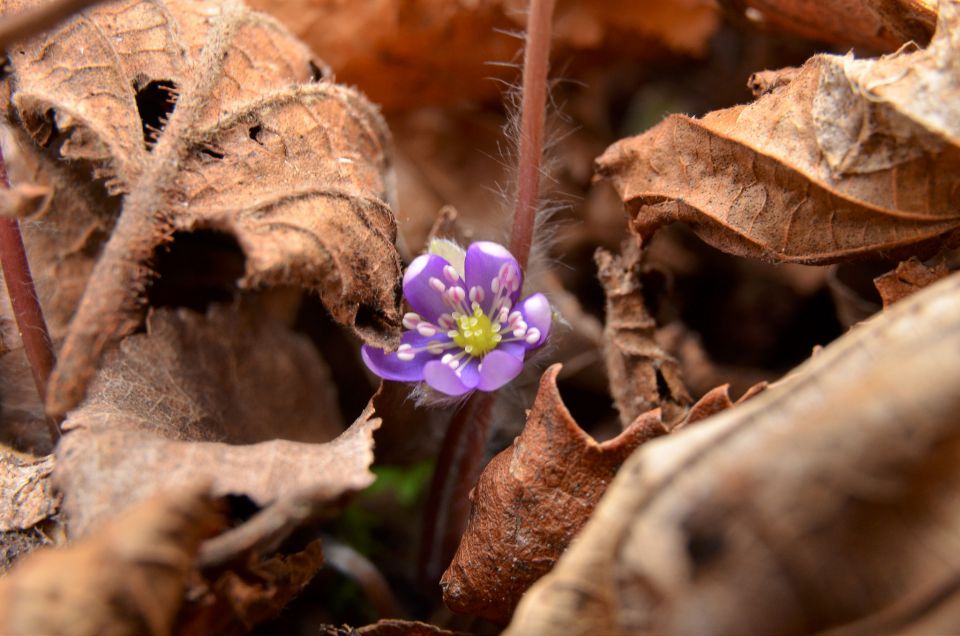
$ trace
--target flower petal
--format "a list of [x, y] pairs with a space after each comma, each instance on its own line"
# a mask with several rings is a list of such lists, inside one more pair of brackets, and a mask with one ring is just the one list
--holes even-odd
[[436, 278], [446, 287], [453, 285], [465, 285], [458, 275], [453, 283], [445, 277], [444, 268], [450, 264], [441, 257], [431, 254], [424, 254], [414, 259], [408, 267], [404, 275], [403, 286], [403, 295], [415, 312], [428, 321], [435, 323], [441, 314], [450, 311], [441, 292], [430, 286], [430, 278]]
[[553, 318], [550, 303], [542, 293], [536, 293], [526, 298], [513, 309], [520, 311], [529, 329], [534, 327], [540, 331], [540, 338], [534, 343], [524, 343], [528, 349], [538, 347], [544, 343], [549, 335]]
[[446, 364], [436, 360], [427, 363], [424, 368], [424, 378], [427, 384], [434, 389], [450, 396], [460, 396], [475, 389], [479, 381], [478, 365], [476, 359], [472, 359], [462, 367], [459, 373]]
[[489, 312], [495, 294], [491, 284], [499, 275], [501, 269], [505, 263], [518, 283], [517, 289], [507, 294], [513, 305], [519, 296], [522, 275], [517, 261], [511, 253], [504, 247], [496, 243], [485, 241], [479, 241], [470, 245], [467, 250], [464, 263], [467, 292], [475, 286], [482, 287], [484, 294], [484, 298], [480, 303], [484, 312]]
[[523, 361], [503, 350], [497, 349], [485, 355], [479, 366], [479, 381], [476, 387], [482, 391], [494, 391], [512, 380], [519, 375], [523, 367]]
[[499, 343], [495, 350], [500, 351], [512, 356], [522, 362], [529, 347], [525, 342], [519, 341], [514, 341], [510, 342], [503, 342]]
[[[361, 349], [361, 356], [368, 368], [376, 375], [387, 380], [416, 382], [422, 380], [424, 376], [424, 365], [440, 356], [424, 350], [415, 354], [412, 360], [407, 361], [398, 359], [396, 352], [387, 353], [380, 349], [364, 344]], [[401, 344], [409, 344], [415, 348], [423, 347], [432, 340], [450, 341], [445, 336], [429, 338], [421, 336], [415, 332], [406, 331], [401, 338]]]

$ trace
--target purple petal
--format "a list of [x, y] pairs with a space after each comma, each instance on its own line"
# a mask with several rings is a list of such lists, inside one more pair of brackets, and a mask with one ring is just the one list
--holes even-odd
[[[497, 278], [504, 263], [512, 270], [516, 281], [522, 281], [522, 275], [516, 259], [506, 248], [496, 243], [485, 241], [472, 243], [467, 250], [464, 263], [467, 292], [475, 286], [482, 287], [484, 294], [484, 299], [480, 304], [484, 312], [489, 312], [492, 301], [495, 295], [491, 285], [492, 281]], [[518, 289], [508, 294], [512, 304], [516, 302], [520, 292], [518, 284]]]
[[503, 350], [497, 349], [486, 354], [479, 366], [479, 381], [476, 387], [482, 391], [494, 391], [512, 380], [519, 375], [523, 367], [523, 361]]
[[444, 268], [450, 264], [441, 257], [431, 254], [424, 254], [414, 259], [408, 267], [404, 275], [403, 286], [403, 295], [415, 312], [428, 321], [435, 323], [441, 314], [449, 311], [449, 307], [444, 300], [442, 293], [431, 287], [429, 283], [431, 278], [436, 278], [447, 287], [455, 284], [461, 286], [465, 285], [458, 275], [454, 284], [444, 276]]
[[552, 321], [552, 310], [549, 302], [543, 293], [536, 293], [526, 298], [513, 309], [520, 311], [520, 312], [528, 326], [528, 331], [531, 327], [540, 330], [540, 336], [538, 340], [532, 344], [524, 342], [527, 349], [538, 347], [544, 343], [548, 337], [550, 332]]
[[[387, 353], [380, 349], [364, 345], [361, 349], [361, 356], [366, 365], [376, 375], [387, 380], [416, 382], [424, 379], [424, 365], [438, 357], [436, 354], [432, 354], [425, 350], [415, 354], [414, 358], [408, 361], [400, 360], [395, 353]], [[421, 336], [415, 332], [406, 331], [401, 338], [401, 344], [409, 344], [416, 348], [424, 346], [432, 340], [450, 341], [445, 336], [429, 338]]]
[[459, 374], [449, 366], [439, 361], [432, 361], [427, 363], [424, 368], [424, 378], [428, 385], [434, 389], [450, 396], [460, 396], [475, 389], [479, 381], [478, 365], [475, 359], [472, 359], [463, 366]]
[[511, 342], [502, 342], [498, 344], [495, 350], [503, 352], [523, 362], [527, 349], [531, 346], [521, 341], [513, 341]]

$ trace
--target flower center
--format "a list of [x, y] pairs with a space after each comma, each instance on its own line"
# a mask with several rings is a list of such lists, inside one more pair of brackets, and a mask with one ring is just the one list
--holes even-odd
[[495, 325], [479, 306], [474, 303], [473, 314], [462, 314], [458, 312], [453, 314], [456, 325], [455, 333], [451, 334], [452, 340], [468, 354], [477, 357], [481, 357], [496, 347], [503, 337], [499, 334], [500, 328], [499, 322]]

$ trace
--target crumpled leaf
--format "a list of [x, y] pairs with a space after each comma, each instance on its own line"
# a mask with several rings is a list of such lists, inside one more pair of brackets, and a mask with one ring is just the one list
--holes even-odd
[[98, 517], [121, 510], [163, 488], [210, 478], [214, 494], [248, 495], [259, 507], [295, 496], [308, 511], [370, 484], [374, 476], [367, 470], [372, 460], [372, 434], [379, 424], [369, 407], [349, 430], [323, 445], [341, 429], [329, 389], [330, 379], [311, 344], [275, 322], [243, 315], [229, 308], [213, 306], [206, 317], [187, 310], [160, 309], [147, 319], [147, 333], [128, 337], [107, 355], [87, 400], [64, 421], [65, 436], [58, 447], [55, 477], [63, 494], [71, 534], [82, 533]]
[[859, 45], [882, 51], [893, 51], [908, 41], [927, 42], [933, 32], [936, 19], [936, 0], [844, 0], [826, 3], [815, 0], [720, 0], [731, 11], [743, 13], [760, 28], [780, 32], [786, 32], [821, 41], [827, 41], [843, 45]]
[[8, 451], [0, 450], [0, 532], [26, 529], [52, 516], [59, 508], [60, 498], [54, 492], [49, 478], [53, 470], [54, 460], [52, 455], [29, 460]]
[[633, 228], [646, 239], [661, 225], [679, 220], [688, 223], [701, 238], [728, 253], [783, 262], [828, 263], [861, 255], [929, 245], [960, 226], [955, 198], [960, 164], [960, 116], [952, 106], [960, 90], [960, 51], [954, 42], [960, 21], [960, 5], [954, 0], [941, 2], [938, 32], [927, 49], [861, 61], [849, 56], [819, 55], [810, 59], [789, 83], [764, 95], [751, 104], [713, 112], [698, 120], [675, 114], [645, 134], [615, 143], [597, 161], [598, 174], [611, 180], [633, 216]]
[[224, 523], [213, 500], [202, 487], [194, 486], [185, 490], [174, 490], [147, 500], [125, 514], [98, 528], [96, 533], [68, 547], [38, 551], [25, 558], [0, 580], [0, 632], [11, 635], [57, 634], [86, 635], [157, 635], [170, 634], [193, 564], [193, 557], [202, 540], [214, 533]]
[[444, 601], [450, 609], [504, 623], [508, 621], [519, 599], [532, 583], [548, 572], [586, 521], [619, 467], [636, 447], [666, 432], [657, 409], [639, 417], [615, 438], [602, 443], [596, 442], [579, 427], [563, 404], [555, 382], [562, 365], [554, 364], [542, 375], [539, 390], [523, 431], [511, 447], [501, 452], [486, 466], [470, 496], [472, 507], [467, 527], [453, 561], [441, 579]]
[[310, 581], [324, 563], [320, 540], [315, 540], [295, 554], [280, 554], [248, 564], [238, 571], [230, 570], [192, 587], [185, 604], [177, 618], [176, 633], [181, 636], [226, 636], [247, 634], [253, 626], [277, 615]]
[[884, 308], [888, 308], [892, 304], [933, 283], [947, 276], [950, 272], [946, 264], [942, 259], [929, 266], [915, 257], [911, 258], [901, 263], [893, 270], [874, 279], [874, 284], [880, 294]]
[[340, 627], [329, 625], [323, 627], [322, 636], [465, 636], [464, 632], [449, 631], [423, 622], [395, 619], [383, 619], [375, 623], [355, 629], [346, 624]]
[[[383, 108], [394, 109], [486, 99], [499, 99], [501, 88], [489, 78], [514, 81], [514, 69], [492, 67], [490, 63], [514, 60], [522, 42], [510, 33], [524, 27], [527, 0], [473, 0], [467, 3], [444, 0], [381, 0], [371, 3], [344, 3], [337, 0], [299, 0], [280, 3], [255, 0], [250, 4], [279, 18], [331, 65], [342, 82], [358, 86]], [[668, 51], [688, 55], [701, 55], [720, 20], [714, 5], [703, 0], [674, 0], [668, 4], [652, 0], [608, 0], [602, 3], [583, 0], [558, 3], [553, 30], [554, 59], [570, 59], [573, 67], [579, 58], [595, 59], [602, 55], [653, 60]], [[576, 68], [566, 68], [564, 77], [577, 76]]]
[[639, 416], [654, 408], [660, 408], [668, 427], [682, 419], [692, 400], [684, 384], [679, 365], [673, 356], [660, 348], [655, 339], [657, 324], [646, 308], [641, 282], [642, 252], [636, 241], [624, 241], [619, 257], [599, 248], [595, 255], [599, 277], [606, 295], [606, 318], [604, 338], [604, 354], [612, 395], [619, 411], [622, 426], [626, 428]]
[[[197, 4], [184, 0], [161, 3], [131, 0], [97, 7], [10, 51], [10, 104], [5, 115], [28, 131], [42, 152], [90, 164], [109, 195], [122, 196], [122, 209], [69, 328], [50, 387], [47, 410], [61, 415], [80, 401], [104, 346], [136, 328], [157, 250], [179, 233], [207, 230], [234, 236], [246, 259], [240, 286], [290, 285], [317, 291], [332, 314], [370, 343], [389, 347], [397, 337], [400, 263], [395, 249], [396, 223], [391, 209], [389, 134], [377, 111], [356, 92], [328, 81], [305, 47], [271, 19], [250, 12], [236, 0]], [[83, 197], [85, 187], [68, 181], [53, 184]], [[33, 0], [6, 3], [5, 13], [25, 9]]]
[[953, 590], [960, 560], [952, 548], [960, 521], [957, 503], [960, 393], [956, 389], [960, 342], [960, 274], [955, 274], [905, 300], [837, 340], [789, 376], [748, 402], [640, 449], [626, 463], [575, 544], [521, 602], [506, 634], [769, 633], [808, 634], [862, 620], [921, 590]]

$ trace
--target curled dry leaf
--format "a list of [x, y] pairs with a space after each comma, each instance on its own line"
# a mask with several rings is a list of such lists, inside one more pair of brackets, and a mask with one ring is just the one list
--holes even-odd
[[547, 573], [585, 523], [621, 464], [637, 446], [666, 432], [657, 410], [639, 417], [617, 437], [599, 444], [578, 426], [562, 402], [555, 381], [562, 365], [556, 364], [543, 373], [539, 390], [523, 431], [511, 447], [498, 454], [483, 471], [471, 496], [472, 508], [467, 528], [453, 561], [441, 579], [444, 601], [450, 609], [504, 623], [508, 621], [521, 596], [537, 579]]
[[844, 0], [826, 3], [815, 0], [720, 0], [730, 10], [745, 15], [760, 28], [799, 35], [803, 37], [845, 45], [859, 45], [882, 51], [893, 51], [908, 41], [927, 42], [932, 34], [936, 20], [936, 0]]
[[[253, 0], [252, 5], [281, 19], [330, 64], [342, 82], [358, 86], [385, 108], [396, 109], [480, 99], [499, 99], [501, 87], [490, 76], [506, 81], [515, 80], [515, 69], [492, 67], [490, 62], [508, 62], [514, 60], [522, 42], [510, 33], [524, 27], [527, 0], [473, 0], [464, 3], [445, 0], [380, 0], [376, 2], [346, 3], [336, 0], [298, 0], [278, 3], [267, 0]], [[600, 3], [584, 0], [558, 2], [554, 27], [554, 58], [598, 57], [604, 55], [650, 59], [662, 55], [664, 50], [689, 55], [702, 54], [720, 19], [712, 3], [701, 0], [675, 0], [667, 4], [654, 0], [610, 0]], [[576, 75], [576, 69], [566, 69], [565, 76]]]
[[912, 257], [906, 261], [902, 262], [892, 271], [878, 277], [873, 281], [880, 295], [885, 309], [892, 304], [937, 281], [947, 276], [950, 272], [944, 260], [939, 260], [932, 265], [927, 265], [915, 257]]
[[213, 501], [203, 488], [194, 486], [186, 490], [174, 490], [147, 500], [125, 514], [100, 527], [95, 534], [65, 548], [38, 551], [18, 563], [0, 582], [0, 632], [11, 635], [60, 634], [91, 636], [102, 634], [160, 636], [171, 632], [193, 564], [193, 557], [202, 540], [214, 533], [224, 523]]
[[960, 518], [957, 506], [960, 392], [955, 389], [960, 370], [960, 274], [955, 274], [905, 300], [831, 344], [796, 371], [749, 402], [640, 449], [626, 463], [575, 544], [521, 602], [507, 634], [765, 633], [800, 634], [840, 626], [879, 612], [915, 591], [955, 585], [960, 559], [953, 548]]
[[626, 428], [640, 415], [654, 408], [661, 408], [664, 422], [669, 426], [683, 418], [692, 400], [685, 386], [677, 361], [655, 342], [656, 324], [646, 307], [641, 284], [642, 251], [637, 241], [625, 241], [622, 245], [622, 256], [615, 256], [603, 249], [597, 250], [595, 257], [606, 296], [606, 322], [604, 336], [604, 353], [611, 391], [620, 414], [621, 424]]
[[315, 540], [295, 554], [278, 554], [266, 559], [254, 561], [238, 571], [231, 570], [224, 572], [210, 581], [205, 580], [191, 588], [186, 602], [177, 618], [175, 633], [181, 636], [207, 636], [214, 634], [221, 636], [238, 636], [249, 633], [252, 627], [276, 615], [305, 587], [324, 563], [320, 540]]
[[345, 493], [371, 484], [372, 432], [379, 424], [369, 408], [348, 431], [326, 444], [308, 443], [329, 440], [340, 430], [335, 404], [325, 388], [331, 380], [311, 344], [275, 322], [244, 316], [242, 312], [214, 306], [205, 317], [187, 310], [158, 310], [147, 320], [147, 333], [128, 337], [107, 355], [87, 400], [63, 424], [67, 432], [57, 450], [56, 479], [64, 493], [71, 533], [83, 532], [95, 518], [121, 510], [163, 488], [210, 478], [216, 494], [246, 495], [261, 507], [288, 497], [304, 497], [317, 506], [334, 501]]
[[953, 42], [960, 27], [960, 2], [942, 0], [938, 31], [927, 49], [860, 61], [849, 56], [819, 55], [809, 60], [789, 83], [762, 96], [752, 104], [712, 112], [699, 120], [675, 114], [644, 134], [615, 143], [596, 161], [599, 174], [611, 180], [633, 216], [633, 227], [644, 239], [664, 224], [679, 220], [688, 223], [700, 237], [720, 249], [735, 254], [783, 262], [826, 263], [875, 252], [886, 252], [931, 243], [960, 226], [956, 194], [960, 186], [960, 119], [953, 105], [960, 91], [960, 48]]
[[[364, 340], [380, 346], [392, 346], [397, 335], [400, 263], [394, 245], [397, 224], [389, 207], [389, 134], [377, 111], [357, 93], [327, 80], [305, 46], [269, 18], [250, 12], [236, 0], [198, 4], [182, 0], [163, 2], [128, 0], [92, 8], [58, 28], [9, 50], [12, 71], [5, 83], [11, 95], [5, 116], [32, 136], [35, 152], [51, 155], [70, 166], [89, 165], [108, 195], [122, 198], [121, 210], [69, 328], [50, 387], [47, 410], [61, 415], [79, 402], [105, 345], [137, 327], [158, 249], [181, 234], [205, 229], [235, 238], [246, 259], [240, 287], [288, 285], [317, 291], [336, 320], [354, 327]], [[90, 185], [64, 179], [51, 185], [83, 197]], [[27, 8], [33, 0], [6, 3], [5, 13]]]

